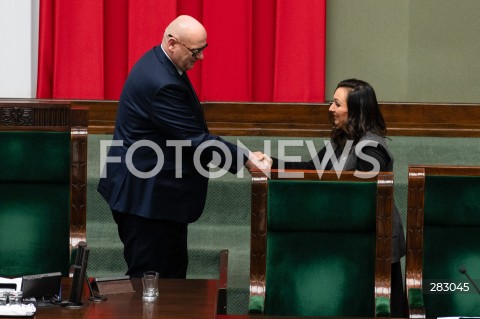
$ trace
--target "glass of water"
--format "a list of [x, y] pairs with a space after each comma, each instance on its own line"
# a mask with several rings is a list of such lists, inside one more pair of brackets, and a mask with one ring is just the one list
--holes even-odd
[[158, 280], [159, 276], [158, 272], [152, 271], [149, 271], [145, 272], [142, 279], [143, 285], [143, 295], [142, 297], [143, 301], [148, 302], [152, 302], [156, 300], [159, 294], [158, 291]]

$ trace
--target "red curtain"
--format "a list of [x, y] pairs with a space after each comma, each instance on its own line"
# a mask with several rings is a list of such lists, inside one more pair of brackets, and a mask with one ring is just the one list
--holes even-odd
[[202, 22], [207, 29], [209, 46], [205, 51], [205, 59], [197, 63], [189, 75], [201, 100], [206, 101], [319, 102], [324, 102], [325, 74], [325, 0], [140, 0], [40, 0], [39, 68], [38, 73], [37, 98], [46, 98], [117, 100], [129, 70], [143, 53], [160, 42], [165, 28], [177, 15], [188, 14]]

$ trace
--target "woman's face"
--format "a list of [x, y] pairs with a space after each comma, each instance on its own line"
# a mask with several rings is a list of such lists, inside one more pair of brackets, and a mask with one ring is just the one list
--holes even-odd
[[330, 106], [329, 109], [332, 115], [334, 120], [334, 124], [339, 128], [345, 130], [348, 119], [348, 114], [347, 97], [350, 89], [341, 87], [335, 91], [334, 96], [334, 100]]

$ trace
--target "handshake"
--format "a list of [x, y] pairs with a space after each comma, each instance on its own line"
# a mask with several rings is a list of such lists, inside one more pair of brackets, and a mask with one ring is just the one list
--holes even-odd
[[273, 162], [272, 158], [271, 158], [267, 155], [259, 151], [255, 151], [257, 152], [249, 152], [248, 160], [245, 165], [248, 169], [251, 169], [256, 168], [262, 170], [270, 170]]

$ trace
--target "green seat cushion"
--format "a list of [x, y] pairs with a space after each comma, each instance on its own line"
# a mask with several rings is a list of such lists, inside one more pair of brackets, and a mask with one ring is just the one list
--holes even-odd
[[390, 298], [386, 297], [377, 297], [375, 301], [375, 310], [376, 314], [375, 317], [390, 317], [391, 312], [390, 309]]
[[46, 181], [60, 183], [70, 182], [70, 132], [10, 132], [0, 132], [0, 162], [1, 166], [0, 173], [0, 181], [30, 181], [35, 182]]
[[[426, 226], [424, 230], [424, 252], [423, 267], [424, 289], [424, 301], [427, 317], [452, 316], [478, 316], [480, 313], [480, 297], [475, 289], [469, 282], [465, 275], [460, 273], [459, 268], [464, 266], [471, 278], [478, 281], [480, 277], [480, 232], [478, 228], [472, 227], [454, 227]], [[430, 283], [462, 283], [460, 282], [468, 283], [470, 291], [467, 293], [458, 290], [446, 293], [432, 293]]]
[[425, 216], [424, 221], [425, 225], [465, 226], [480, 226], [480, 177], [464, 176], [427, 176], [425, 182]]
[[333, 181], [323, 182], [292, 180], [270, 180], [268, 184], [268, 230], [303, 231], [375, 231], [376, 201], [376, 195], [377, 187], [376, 182], [345, 182]]
[[0, 132], [0, 152], [1, 156], [0, 185], [0, 276], [18, 276], [61, 271], [63, 275], [68, 275], [69, 269], [70, 215], [70, 132], [10, 132]]
[[263, 314], [264, 312], [264, 307], [265, 301], [263, 296], [253, 295], [255, 296], [250, 296], [248, 308], [249, 313], [252, 314]]
[[60, 184], [28, 183], [0, 183], [0, 254], [1, 258], [0, 267], [0, 276], [17, 276], [61, 271], [63, 275], [68, 275], [69, 267], [69, 228], [70, 223], [69, 190], [68, 185]]
[[374, 316], [375, 231], [376, 201], [376, 182], [312, 181], [290, 180], [270, 180], [268, 184], [267, 252], [265, 314], [273, 315], [320, 316]]
[[267, 263], [265, 313], [271, 315], [322, 316], [359, 316], [374, 317], [374, 287], [375, 233], [356, 233], [274, 232], [268, 232]]
[[[427, 317], [448, 316], [478, 316], [480, 312], [480, 297], [475, 289], [469, 282], [465, 275], [460, 273], [459, 268], [464, 266], [471, 278], [479, 282], [480, 276], [480, 177], [448, 176], [426, 176], [424, 219], [424, 254], [423, 259], [424, 301]], [[467, 283], [471, 290], [467, 293], [459, 290], [445, 293], [434, 293], [430, 291], [432, 283]]]

